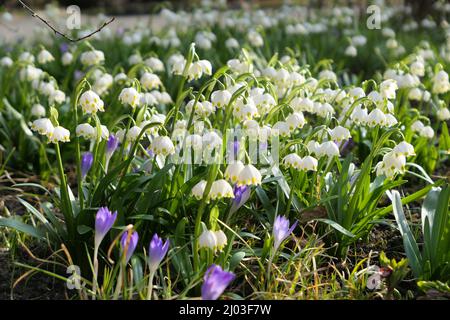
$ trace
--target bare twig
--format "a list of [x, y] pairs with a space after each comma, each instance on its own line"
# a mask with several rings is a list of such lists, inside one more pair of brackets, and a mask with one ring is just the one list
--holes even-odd
[[115, 17], [113, 17], [109, 20], [104, 22], [98, 29], [82, 37], [75, 39], [71, 38], [65, 34], [59, 31], [48, 22], [48, 21], [41, 17], [31, 8], [22, 1], [18, 0], [18, 1], [23, 7], [25, 9], [30, 12], [31, 15], [41, 21], [57, 34], [63, 37], [69, 41], [72, 42], [78, 42], [88, 38], [95, 34], [99, 32], [105, 27], [111, 23], [115, 20]]

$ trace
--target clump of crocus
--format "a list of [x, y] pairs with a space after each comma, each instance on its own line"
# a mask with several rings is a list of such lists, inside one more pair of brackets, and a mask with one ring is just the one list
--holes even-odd
[[169, 246], [169, 242], [167, 239], [163, 244], [163, 240], [155, 233], [149, 245], [148, 262], [150, 272], [147, 299], [150, 300], [151, 298], [153, 283], [153, 277], [159, 265], [167, 253]]
[[277, 216], [275, 219], [273, 229], [274, 247], [274, 251], [276, 251], [284, 240], [290, 235], [297, 225], [299, 221], [296, 221], [290, 228], [289, 225], [289, 221], [286, 217], [282, 216]]
[[93, 163], [93, 154], [90, 152], [84, 152], [81, 158], [81, 174], [83, 179], [84, 179], [91, 167]]
[[209, 267], [205, 273], [204, 277], [204, 281], [201, 289], [202, 299], [205, 300], [217, 300], [224, 291], [229, 284], [234, 280], [235, 276], [232, 272], [228, 272], [223, 270], [220, 266], [214, 264]]
[[95, 222], [95, 228], [94, 251], [94, 259], [93, 257], [94, 265], [94, 283], [93, 285], [94, 299], [97, 286], [98, 264], [98, 250], [101, 243], [103, 239], [108, 232], [112, 227], [117, 217], [117, 210], [113, 214], [107, 207], [103, 207], [98, 210], [96, 215]]

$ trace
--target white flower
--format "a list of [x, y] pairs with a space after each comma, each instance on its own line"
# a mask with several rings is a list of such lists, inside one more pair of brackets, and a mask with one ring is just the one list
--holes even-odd
[[362, 108], [361, 105], [357, 105], [354, 109], [350, 117], [355, 123], [360, 124], [364, 124], [367, 122], [368, 118], [368, 111], [366, 108]]
[[53, 131], [49, 137], [50, 142], [54, 143], [63, 142], [69, 142], [70, 140], [70, 131], [61, 126], [56, 126]]
[[252, 30], [247, 34], [247, 38], [251, 45], [255, 47], [259, 47], [263, 46], [264, 42], [264, 41], [261, 35], [257, 32], [253, 30]]
[[47, 136], [51, 135], [54, 130], [54, 127], [50, 119], [46, 118], [42, 118], [40, 119], [34, 120], [31, 126], [31, 128], [33, 131], [37, 131], [40, 135], [47, 135]]
[[67, 66], [71, 64], [73, 60], [73, 56], [70, 52], [66, 52], [62, 55], [61, 60], [61, 62], [63, 66]]
[[414, 75], [421, 77], [424, 76], [425, 72], [425, 67], [422, 61], [418, 61], [418, 60], [414, 62], [410, 65], [410, 72]]
[[308, 98], [303, 98], [297, 97], [293, 99], [290, 104], [293, 110], [297, 112], [310, 112], [310, 113], [314, 111], [314, 102]]
[[420, 134], [422, 137], [429, 138], [429, 139], [433, 138], [434, 134], [434, 130], [429, 126], [425, 126], [420, 132]]
[[286, 167], [294, 168], [295, 169], [299, 169], [301, 165], [302, 161], [302, 158], [295, 153], [291, 153], [284, 157], [283, 161]]
[[324, 104], [318, 103], [316, 108], [316, 103], [315, 106], [315, 111], [318, 116], [323, 117], [328, 117], [326, 116], [331, 115], [335, 112], [332, 106], [328, 103], [322, 103]]
[[202, 68], [202, 72], [207, 75], [211, 75], [212, 73], [212, 67], [211, 63], [207, 60], [199, 60], [198, 63]]
[[244, 165], [241, 161], [238, 160], [228, 165], [226, 169], [224, 174], [225, 178], [229, 180], [233, 183], [237, 183], [239, 176], [240, 172], [244, 169], [245, 166]]
[[160, 155], [167, 156], [176, 152], [172, 141], [169, 137], [165, 136], [159, 136], [155, 138], [154, 138], [151, 145], [151, 149], [155, 154]]
[[387, 127], [391, 127], [397, 124], [398, 122], [396, 118], [391, 114], [385, 114], [385, 126]]
[[41, 69], [33, 67], [34, 66], [28, 65], [20, 70], [20, 75], [19, 75], [21, 80], [32, 81], [38, 79], [39, 79], [42, 74], [43, 73]]
[[23, 62], [30, 63], [34, 63], [35, 58], [34, 57], [30, 52], [25, 51], [20, 54], [18, 58], [18, 61]]
[[80, 98], [80, 104], [84, 113], [90, 114], [94, 114], [98, 111], [104, 112], [104, 103], [101, 99], [94, 91], [90, 90], [88, 90], [83, 93]]
[[367, 118], [367, 123], [369, 127], [374, 127], [377, 125], [384, 126], [386, 122], [386, 117], [385, 115], [380, 109], [376, 108], [370, 112]]
[[273, 107], [276, 105], [276, 102], [272, 95], [268, 93], [258, 93], [253, 95], [252, 96], [253, 101], [254, 99], [255, 104], [258, 109], [258, 113], [264, 115], [268, 113], [271, 109]]
[[433, 77], [432, 82], [433, 80], [433, 85], [432, 92], [437, 94], [441, 94], [445, 93], [450, 90], [450, 87], [449, 76], [445, 71], [441, 70]]
[[76, 128], [76, 135], [79, 136], [80, 136], [86, 139], [94, 139], [96, 136], [96, 129], [89, 124], [87, 123], [82, 123], [84, 124], [79, 124]]
[[133, 108], [134, 108], [138, 105], [139, 101], [139, 94], [136, 89], [135, 90], [133, 87], [123, 88], [119, 96], [119, 99], [121, 103], [125, 105], [129, 105]]
[[215, 181], [212, 184], [211, 189], [209, 195], [210, 198], [214, 200], [216, 199], [227, 198], [234, 198], [234, 195], [233, 190], [231, 186], [226, 180], [222, 179]]
[[198, 200], [200, 200], [204, 197], [203, 196], [207, 182], [204, 180], [202, 180], [199, 182], [193, 187], [191, 192], [194, 197]]
[[302, 160], [300, 164], [300, 170], [313, 171], [317, 171], [318, 161], [318, 160], [311, 156], [305, 156]]
[[409, 91], [408, 95], [408, 99], [411, 100], [418, 101], [422, 100], [422, 97], [423, 93], [421, 89], [417, 88], [413, 88]]
[[122, 73], [118, 73], [114, 78], [114, 82], [121, 83], [125, 82], [128, 78], [128, 77], [125, 73], [121, 72]]
[[60, 90], [56, 90], [52, 92], [49, 98], [49, 102], [52, 103], [56, 103], [60, 104], [64, 102], [66, 98], [66, 96], [64, 92]]
[[239, 48], [239, 42], [234, 38], [230, 38], [225, 41], [225, 45], [228, 49], [232, 49]]
[[226, 107], [229, 103], [232, 96], [232, 95], [229, 91], [225, 89], [226, 90], [220, 90], [214, 91], [211, 95], [211, 101], [214, 107], [221, 108], [222, 108]]
[[4, 67], [9, 67], [13, 65], [13, 61], [10, 57], [6, 56], [1, 59], [0, 60], [0, 65]]
[[337, 126], [331, 130], [330, 133], [331, 139], [340, 142], [340, 141], [350, 139], [351, 137], [350, 131], [346, 128], [341, 126]]
[[199, 247], [202, 248], [207, 248], [213, 251], [215, 251], [217, 247], [217, 239], [214, 231], [208, 230], [204, 230], [206, 231], [203, 231], [199, 238]]
[[244, 167], [239, 173], [237, 181], [238, 185], [260, 185], [261, 183], [262, 178], [261, 174], [257, 168], [250, 164], [249, 164], [244, 166]]
[[321, 144], [316, 152], [316, 154], [320, 157], [325, 155], [329, 157], [339, 156], [339, 150], [336, 144], [332, 141], [326, 141]]
[[385, 165], [385, 167], [391, 170], [396, 170], [401, 172], [404, 170], [406, 163], [406, 159], [404, 155], [403, 154], [399, 154], [393, 151], [389, 152], [383, 156], [383, 161]]
[[[127, 141], [132, 142], [136, 141], [142, 130], [139, 126], [134, 126], [130, 128], [127, 133], [126, 138]], [[142, 137], [141, 138], [142, 140]]]
[[395, 80], [391, 79], [387, 79], [380, 84], [380, 92], [382, 97], [388, 99], [395, 99], [396, 95], [396, 91], [398, 88], [397, 83]]
[[345, 49], [345, 55], [350, 57], [354, 57], [357, 56], [357, 50], [355, 46], [351, 45], [349, 46]]
[[45, 108], [40, 104], [34, 104], [31, 109], [31, 112], [32, 116], [40, 118], [41, 117], [45, 116], [46, 112]]
[[188, 79], [188, 81], [196, 80], [200, 78], [203, 74], [203, 68], [202, 64], [197, 61], [198, 62], [193, 62], [189, 67], [189, 69], [187, 73]]
[[142, 57], [138, 54], [132, 54], [128, 59], [128, 63], [131, 65], [135, 65], [141, 63], [142, 61]]
[[393, 151], [398, 155], [411, 156], [415, 155], [414, 147], [410, 144], [405, 141], [402, 141], [393, 148]]
[[290, 133], [289, 126], [286, 122], [282, 121], [277, 121], [272, 128], [271, 133], [272, 135], [276, 136], [281, 135], [279, 136], [285, 137], [289, 136]]
[[45, 64], [47, 63], [55, 60], [51, 53], [45, 49], [40, 51], [37, 57], [39, 64]]
[[96, 65], [102, 63], [105, 59], [104, 54], [102, 51], [96, 50], [90, 50], [92, 51], [83, 52], [80, 57], [80, 60], [83, 65], [88, 66]]
[[159, 59], [155, 57], [151, 57], [145, 60], [145, 64], [149, 67], [155, 72], [161, 72], [165, 70], [165, 68], [163, 62]]
[[448, 120], [450, 119], [450, 113], [449, 109], [444, 107], [445, 108], [440, 108], [437, 112], [437, 116], [439, 120], [443, 121]]
[[351, 98], [355, 100], [360, 98], [365, 97], [365, 93], [363, 89], [360, 87], [355, 87], [351, 89], [350, 89], [348, 94]]
[[414, 122], [411, 126], [412, 131], [415, 132], [421, 132], [424, 127], [425, 127], [423, 123], [419, 120], [418, 120]]
[[222, 230], [218, 230], [214, 232], [216, 239], [216, 245], [217, 249], [221, 251], [225, 246], [227, 243], [227, 238], [225, 234]]
[[141, 76], [140, 81], [140, 82], [145, 89], [150, 90], [156, 88], [157, 88], [162, 85], [162, 83], [159, 77], [155, 74], [154, 74], [146, 72]]
[[306, 121], [304, 117], [302, 112], [295, 112], [291, 114], [286, 118], [286, 122], [289, 127], [289, 131], [293, 131], [298, 128], [302, 128], [305, 125]]

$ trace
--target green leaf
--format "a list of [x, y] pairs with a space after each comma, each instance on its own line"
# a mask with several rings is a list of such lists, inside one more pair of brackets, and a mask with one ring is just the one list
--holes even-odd
[[347, 236], [351, 238], [355, 237], [355, 235], [346, 229], [336, 222], [329, 219], [324, 219], [321, 218], [317, 219], [313, 219], [317, 221], [323, 222], [329, 225], [338, 231]]

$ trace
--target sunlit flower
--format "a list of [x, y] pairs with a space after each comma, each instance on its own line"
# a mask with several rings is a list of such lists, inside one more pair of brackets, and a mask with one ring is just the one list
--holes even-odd
[[260, 185], [261, 183], [262, 178], [261, 174], [257, 168], [250, 164], [244, 166], [244, 168], [240, 171], [238, 176], [237, 183], [240, 185]]
[[70, 131], [61, 126], [56, 126], [58, 127], [55, 127], [52, 133], [49, 137], [50, 142], [54, 143], [63, 142], [69, 142], [70, 140]]
[[286, 217], [277, 215], [275, 219], [273, 227], [274, 249], [275, 250], [277, 250], [283, 241], [290, 235], [297, 225], [299, 221], [296, 221], [290, 228], [289, 224], [289, 220]]
[[132, 106], [130, 107], [134, 108], [138, 105], [139, 101], [139, 94], [136, 89], [135, 90], [133, 87], [123, 88], [119, 96], [119, 99], [122, 104]]
[[44, 49], [40, 51], [37, 57], [39, 64], [46, 64], [55, 60], [52, 54], [48, 51]]
[[351, 137], [350, 131], [346, 128], [341, 126], [337, 126], [331, 130], [330, 133], [331, 139], [339, 142], [341, 141], [350, 139]]
[[208, 269], [205, 273], [204, 277], [204, 281], [201, 289], [202, 295], [202, 300], [217, 300], [224, 291], [230, 282], [234, 280], [235, 276], [233, 273], [229, 272], [223, 271], [221, 267], [213, 264]]
[[209, 195], [210, 198], [214, 200], [216, 199], [227, 198], [233, 198], [234, 196], [233, 190], [231, 186], [226, 180], [222, 179], [213, 182], [211, 188]]
[[54, 129], [54, 127], [50, 119], [46, 118], [42, 118], [34, 121], [33, 122], [31, 126], [31, 128], [33, 131], [37, 131], [40, 135], [50, 135], [53, 133]]
[[117, 217], [117, 212], [116, 210], [113, 214], [107, 207], [101, 207], [97, 212], [95, 219], [95, 246], [98, 248], [104, 237], [107, 233], [112, 227]]
[[94, 114], [98, 111], [104, 112], [104, 103], [98, 95], [94, 91], [88, 90], [83, 93], [80, 97], [79, 101], [81, 106], [84, 113], [90, 114]]
[[163, 240], [155, 233], [153, 236], [149, 246], [148, 257], [148, 261], [150, 272], [153, 273], [156, 271], [159, 265], [164, 258], [168, 250], [169, 246], [169, 242], [167, 239], [163, 244]]
[[87, 174], [87, 173], [90, 169], [93, 163], [93, 154], [90, 152], [86, 152], [82, 154], [81, 159], [81, 175], [83, 179]]
[[203, 197], [205, 189], [207, 182], [204, 180], [202, 180], [199, 182], [193, 187], [191, 192], [194, 197], [198, 200], [201, 200]]
[[230, 180], [233, 183], [237, 183], [240, 172], [244, 169], [245, 166], [244, 165], [240, 160], [233, 162], [227, 166], [227, 167], [224, 174], [226, 179]]
[[129, 232], [124, 232], [121, 237], [120, 244], [121, 244], [122, 252], [125, 253], [125, 264], [127, 264], [134, 252], [136, 248], [139, 238], [138, 233], [135, 231], [130, 234], [129, 236]]
[[34, 104], [31, 109], [31, 112], [32, 116], [39, 118], [45, 116], [46, 112], [45, 108], [40, 104]]

